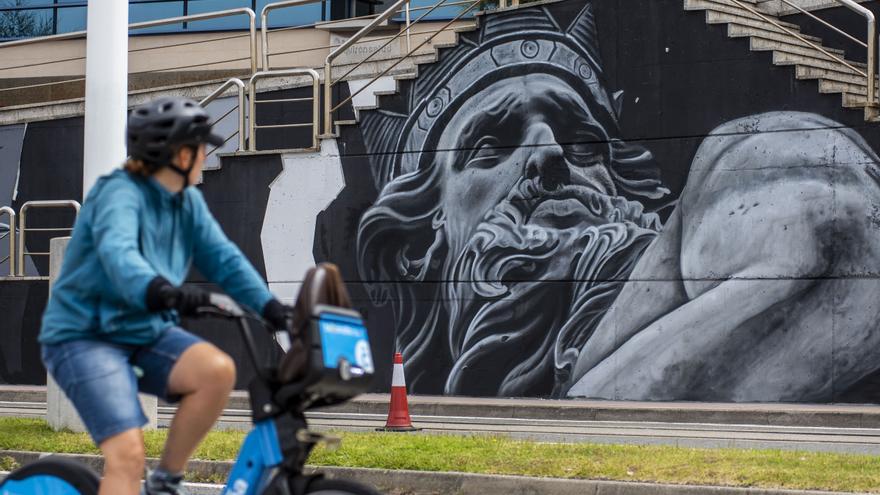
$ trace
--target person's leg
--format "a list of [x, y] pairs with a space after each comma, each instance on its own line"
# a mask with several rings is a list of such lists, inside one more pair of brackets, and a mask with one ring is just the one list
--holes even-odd
[[159, 467], [167, 475], [181, 475], [188, 459], [204, 436], [210, 429], [223, 410], [235, 382], [235, 367], [231, 358], [215, 346], [180, 328], [170, 328], [164, 332], [156, 342], [137, 351], [132, 359], [133, 364], [144, 370], [144, 375], [139, 384], [141, 391], [157, 395], [172, 403], [179, 401], [178, 410], [170, 426], [169, 433]]
[[235, 365], [230, 357], [212, 344], [202, 342], [192, 346], [183, 353], [173, 368], [168, 383], [169, 393], [182, 396], [177, 412], [172, 421], [162, 457], [160, 463], [160, 467], [171, 473], [182, 472], [188, 459], [221, 414], [235, 383]]
[[144, 470], [145, 458], [143, 435], [141, 429], [135, 428], [115, 435], [103, 441], [99, 446], [105, 459], [103, 478], [100, 484], [99, 495], [134, 495], [140, 493], [140, 481]]
[[105, 471], [100, 490], [101, 495], [137, 495], [144, 465], [144, 446], [140, 428], [148, 422], [137, 398], [137, 380], [129, 363], [132, 348], [96, 341], [72, 341], [60, 344], [43, 346], [43, 360], [48, 370], [73, 404], [87, 429], [105, 457]]

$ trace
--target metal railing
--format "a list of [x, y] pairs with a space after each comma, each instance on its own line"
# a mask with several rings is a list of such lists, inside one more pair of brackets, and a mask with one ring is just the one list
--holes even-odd
[[[264, 128], [285, 128], [312, 127], [312, 149], [316, 150], [319, 148], [318, 137], [320, 126], [320, 75], [316, 70], [308, 68], [292, 69], [258, 72], [251, 77], [248, 87], [249, 97], [249, 132], [248, 147], [249, 151], [257, 151], [256, 129]], [[298, 101], [312, 101], [312, 122], [266, 125], [256, 125], [256, 104], [295, 102]], [[312, 79], [312, 97], [258, 100], [256, 97], [257, 93], [257, 84], [259, 80], [271, 77], [280, 77], [307, 75]]]
[[[240, 15], [246, 15], [249, 19], [249, 38], [250, 66], [252, 74], [258, 71], [258, 58], [256, 28], [256, 16], [253, 10], [249, 8], [235, 8], [221, 11], [188, 15], [129, 24], [129, 31], [134, 30], [166, 25]], [[58, 41], [82, 38], [86, 37], [87, 31], [78, 31], [68, 33], [4, 42], [0, 43], [0, 49], [29, 45], [52, 41]], [[84, 81], [85, 77], [1, 89], [5, 91], [42, 86], [48, 86], [66, 83]], [[222, 61], [197, 64], [192, 66], [161, 69], [166, 70], [218, 64], [231, 61]]]
[[[481, 4], [483, 0], [449, 2], [445, 0], [441, 0], [432, 6], [413, 10], [428, 10], [398, 33], [390, 37], [385, 43], [347, 71], [334, 82], [332, 75], [332, 62], [348, 49], [370, 33], [379, 25], [400, 12], [399, 8], [410, 0], [397, 0], [394, 4], [346, 41], [332, 51], [325, 59], [324, 72], [324, 130], [323, 135], [328, 136], [333, 135], [333, 114], [359, 94], [371, 86], [373, 82], [384, 76], [403, 61], [411, 56], [458, 20]], [[362, 87], [334, 106], [332, 102], [332, 87], [335, 83], [343, 80], [396, 39], [409, 34], [411, 28], [433, 11], [440, 7], [456, 5], [468, 5], [461, 12], [448, 22], [440, 29], [434, 32], [415, 48], [410, 48], [407, 53], [377, 75], [373, 77]]]
[[806, 15], [861, 46], [867, 49], [867, 60], [866, 70], [862, 70], [840, 56], [832, 53], [819, 44], [808, 39], [799, 33], [777, 22], [774, 18], [759, 11], [753, 5], [740, 0], [728, 0], [739, 7], [748, 11], [757, 17], [771, 24], [782, 32], [794, 37], [804, 44], [817, 50], [830, 59], [840, 63], [856, 75], [866, 78], [867, 96], [866, 106], [877, 106], [877, 47], [878, 35], [874, 13], [853, 0], [833, 0], [850, 10], [859, 14], [867, 20], [867, 41], [862, 41], [809, 11], [789, 0], [779, 0], [787, 5]]
[[270, 12], [277, 9], [322, 2], [324, 0], [290, 0], [272, 3], [265, 5], [261, 11], [260, 17], [261, 21], [261, 40], [262, 62], [261, 67], [264, 71], [269, 70], [269, 51], [268, 28], [268, 17]]
[[16, 273], [15, 268], [16, 232], [16, 214], [12, 208], [5, 206], [0, 208], [0, 215], [6, 214], [9, 219], [8, 226], [8, 230], [5, 234], [0, 235], [0, 239], [7, 238], [9, 239], [9, 251], [8, 256], [0, 261], [0, 263], [8, 260], [9, 266], [9, 276], [15, 276]]
[[[261, 23], [261, 44], [262, 62], [261, 69], [265, 71], [270, 69], [269, 56], [270, 58], [269, 39], [269, 14], [274, 10], [317, 3], [321, 3], [326, 0], [286, 0], [267, 4], [261, 11], [260, 17]], [[301, 50], [296, 50], [296, 52], [319, 50], [323, 49], [327, 50], [335, 48], [336, 45], [323, 45]], [[348, 21], [360, 19], [367, 19], [376, 17], [377, 13], [371, 15], [359, 16], [346, 19]], [[406, 11], [407, 9], [405, 20], [406, 26], [410, 26], [409, 2], [406, 3]], [[408, 49], [409, 47], [409, 34], [407, 37]], [[292, 28], [283, 28], [279, 30], [288, 30]]]
[[50, 252], [27, 252], [25, 245], [27, 232], [58, 232], [62, 231], [67, 232], [72, 232], [74, 226], [68, 227], [30, 228], [26, 227], [27, 211], [31, 208], [40, 208], [44, 209], [55, 208], [73, 208], [77, 216], [80, 210], [80, 203], [73, 200], [53, 200], [51, 201], [29, 201], [24, 203], [21, 207], [19, 213], [19, 228], [17, 258], [17, 274], [20, 277], [25, 275], [25, 256], [49, 256]]
[[[210, 94], [201, 100], [199, 103], [203, 108], [222, 95], [234, 85], [237, 89], [238, 103], [231, 110], [219, 118], [214, 121], [215, 125], [226, 117], [237, 108], [239, 113], [238, 117], [238, 130], [225, 140], [224, 144], [238, 134], [239, 140], [238, 151], [244, 151], [247, 138], [246, 129], [246, 124], [247, 120], [246, 109], [245, 84], [239, 78], [231, 78]], [[224, 145], [214, 148], [207, 154], [209, 155]]]

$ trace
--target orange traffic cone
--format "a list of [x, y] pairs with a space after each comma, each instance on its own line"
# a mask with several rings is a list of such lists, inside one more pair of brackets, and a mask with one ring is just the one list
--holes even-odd
[[394, 358], [390, 405], [389, 412], [385, 427], [376, 429], [379, 431], [394, 431], [398, 432], [415, 431], [420, 429], [413, 427], [411, 418], [408, 409], [407, 395], [405, 382], [402, 353], [395, 353]]

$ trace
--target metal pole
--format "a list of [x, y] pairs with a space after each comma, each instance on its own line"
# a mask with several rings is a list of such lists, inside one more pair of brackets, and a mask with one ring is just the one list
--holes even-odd
[[318, 141], [319, 141], [320, 123], [320, 83], [318, 75], [316, 71], [313, 75], [313, 82], [312, 86], [313, 92], [313, 125], [312, 129], [313, 137], [312, 135], [313, 147], [317, 151], [320, 147]]
[[255, 13], [251, 10], [247, 8], [247, 12], [249, 19], [249, 34], [250, 48], [251, 74], [256, 73], [257, 71], [257, 48], [256, 25]]
[[868, 20], [867, 67], [867, 95], [868, 105], [872, 106], [876, 104], [876, 92], [877, 76], [876, 72], [877, 62], [877, 34], [875, 17], [871, 16]]
[[9, 218], [9, 231], [8, 235], [9, 239], [9, 275], [13, 277], [16, 275], [15, 267], [16, 265], [16, 252], [15, 254], [16, 246], [16, 214], [12, 208], [4, 206], [5, 207], [0, 208], [0, 214], [6, 213]]
[[248, 137], [246, 129], [246, 122], [247, 118], [245, 100], [245, 90], [243, 82], [238, 88], [238, 97], [239, 119], [239, 142], [238, 151], [244, 151]]
[[269, 48], [268, 43], [268, 10], [271, 4], [269, 4], [262, 9], [261, 14], [261, 43], [262, 59], [261, 70], [265, 71], [269, 70], [269, 59], [268, 52]]
[[19, 217], [19, 229], [17, 257], [16, 267], [20, 277], [25, 275], [25, 265], [24, 261], [25, 243], [25, 233], [27, 204], [21, 206]]
[[411, 19], [410, 10], [411, 2], [407, 1], [405, 5], [406, 32], [407, 38], [407, 51], [411, 51], [411, 29], [410, 31]]
[[325, 62], [324, 73], [324, 93], [323, 97], [324, 101], [324, 136], [328, 137], [332, 135], [332, 113], [331, 109], [332, 105], [331, 92], [332, 83], [331, 66], [332, 61], [328, 58]]
[[249, 127], [248, 140], [248, 151], [256, 151], [256, 131], [255, 127], [256, 117], [255, 113], [256, 109], [256, 83], [261, 73], [258, 72], [251, 77], [248, 86], [248, 99], [249, 103], [248, 110]]
[[[89, 190], [98, 178], [116, 168], [126, 157], [125, 131], [127, 118], [128, 64], [128, 0], [89, 0], [87, 18], [86, 64], [83, 176], [83, 199], [87, 196]], [[22, 222], [25, 215], [22, 210]], [[19, 265], [19, 272], [24, 267]]]

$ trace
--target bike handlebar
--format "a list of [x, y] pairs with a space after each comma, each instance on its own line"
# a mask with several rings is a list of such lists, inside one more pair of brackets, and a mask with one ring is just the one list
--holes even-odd
[[289, 350], [290, 344], [286, 329], [275, 329], [261, 316], [249, 308], [240, 305], [227, 295], [219, 293], [209, 293], [209, 305], [201, 307], [196, 310], [197, 315], [213, 316], [233, 320], [237, 320], [239, 329], [257, 375], [264, 380], [272, 380], [263, 373], [262, 367], [264, 363], [258, 355], [256, 344], [247, 320], [255, 320], [265, 328], [275, 330], [275, 340], [285, 353]]

